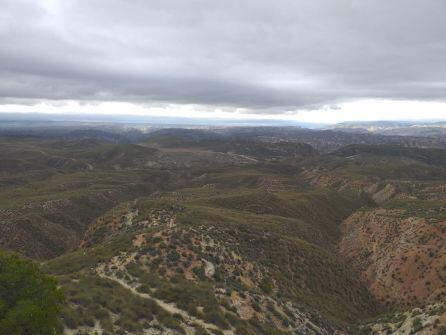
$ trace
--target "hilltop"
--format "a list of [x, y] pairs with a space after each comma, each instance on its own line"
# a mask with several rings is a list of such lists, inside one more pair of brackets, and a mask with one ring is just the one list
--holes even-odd
[[306, 141], [299, 142], [297, 135], [306, 130], [283, 129], [279, 138], [277, 129], [254, 129], [236, 128], [219, 130], [167, 129], [152, 132], [140, 142], [121, 142], [77, 132], [74, 138], [22, 136], [2, 138], [0, 189], [0, 248], [15, 251], [42, 262], [44, 271], [56, 278], [67, 296], [59, 327], [66, 334], [98, 333], [103, 334], [383, 334], [435, 333], [446, 325], [446, 272], [444, 255], [446, 235], [446, 151], [435, 146], [431, 148], [411, 147], [407, 139], [396, 144], [391, 137], [383, 142], [339, 145], [329, 152], [324, 151], [335, 141], [324, 132], [308, 132], [326, 149], [319, 150]]

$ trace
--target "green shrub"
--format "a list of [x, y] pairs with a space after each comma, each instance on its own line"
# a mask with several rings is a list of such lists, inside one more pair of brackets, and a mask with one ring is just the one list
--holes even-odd
[[62, 293], [57, 287], [55, 280], [44, 275], [37, 266], [37, 265], [29, 261], [22, 259], [16, 255], [5, 253], [0, 253], [0, 334], [10, 334], [19, 335], [23, 334], [44, 335], [52, 335], [58, 332], [58, 316], [60, 312], [60, 306], [63, 299]]
[[265, 279], [263, 279], [259, 286], [263, 292], [267, 294], [271, 294], [273, 290], [273, 288], [270, 282]]

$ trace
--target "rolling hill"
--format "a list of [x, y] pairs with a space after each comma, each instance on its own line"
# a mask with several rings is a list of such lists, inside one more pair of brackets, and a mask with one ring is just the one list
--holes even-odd
[[[60, 321], [60, 331], [66, 334], [289, 334], [440, 334], [446, 323], [446, 271], [445, 265], [446, 235], [446, 155], [443, 149], [390, 144], [350, 144], [328, 153], [318, 151], [308, 144], [284, 139], [268, 140], [263, 134], [275, 131], [237, 128], [230, 130], [162, 130], [138, 143], [118, 143], [90, 138], [71, 139], [27, 137], [1, 139], [0, 180], [0, 247], [39, 261], [44, 271], [56, 278], [66, 297]], [[321, 132], [318, 141], [324, 141], [325, 132]]]

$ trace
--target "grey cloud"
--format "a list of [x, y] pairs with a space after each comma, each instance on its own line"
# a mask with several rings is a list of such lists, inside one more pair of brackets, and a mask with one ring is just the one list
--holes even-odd
[[158, 103], [182, 103], [226, 107], [241, 107], [258, 111], [281, 112], [303, 108], [316, 108], [322, 105], [335, 105], [339, 102], [363, 98], [430, 100], [446, 100], [446, 21], [443, 16], [446, 11], [446, 2], [442, 0], [395, 0], [391, 1], [307, 0], [250, 0], [202, 1], [162, 0], [144, 1], [106, 0], [78, 1], [72, 0], [48, 1], [0, 0], [0, 101], [39, 99], [95, 101], [129, 101], [143, 104]]

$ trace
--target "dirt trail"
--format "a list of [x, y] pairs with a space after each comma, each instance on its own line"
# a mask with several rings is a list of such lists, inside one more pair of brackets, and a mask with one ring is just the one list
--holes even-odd
[[[107, 274], [106, 268], [108, 264], [101, 264], [96, 268], [96, 272], [101, 278], [105, 278], [114, 281], [131, 292], [133, 294], [145, 299], [150, 299], [156, 302], [159, 307], [172, 314], [180, 314], [187, 325], [197, 324], [204, 328], [209, 332], [213, 330], [219, 330], [219, 327], [213, 324], [208, 323], [191, 315], [187, 312], [177, 307], [172, 303], [168, 303], [162, 300], [155, 298], [149, 294], [137, 291], [138, 284], [129, 284], [124, 280], [117, 277], [115, 272], [111, 275]], [[115, 257], [111, 260], [111, 264], [121, 271], [126, 271], [124, 266], [134, 259], [134, 253], [125, 259]], [[234, 335], [233, 330], [226, 330], [222, 332], [226, 335]]]

